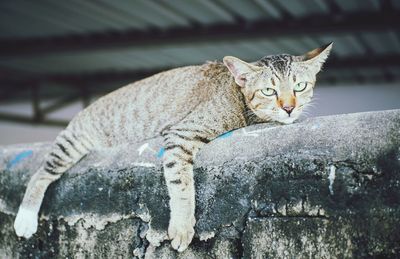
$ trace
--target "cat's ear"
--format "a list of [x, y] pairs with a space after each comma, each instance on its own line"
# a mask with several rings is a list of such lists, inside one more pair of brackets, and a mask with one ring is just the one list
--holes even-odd
[[322, 66], [328, 57], [333, 45], [333, 42], [330, 43], [321, 47], [308, 52], [301, 56], [302, 62], [308, 66], [311, 66], [311, 69], [316, 73], [318, 73], [322, 68]]
[[241, 60], [238, 58], [231, 56], [226, 56], [222, 59], [225, 65], [229, 70], [234, 77], [235, 81], [239, 86], [244, 87], [246, 82], [246, 75], [252, 72], [255, 72], [261, 69], [260, 67], [253, 65]]

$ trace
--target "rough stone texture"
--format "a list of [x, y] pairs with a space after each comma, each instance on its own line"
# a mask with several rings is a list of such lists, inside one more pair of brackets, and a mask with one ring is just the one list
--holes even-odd
[[314, 118], [286, 126], [260, 124], [223, 135], [206, 146], [196, 158], [196, 235], [189, 249], [181, 254], [176, 253], [165, 239], [168, 220], [168, 197], [162, 174], [160, 159], [163, 153], [160, 139], [118, 148], [93, 152], [81, 161], [48, 190], [41, 212], [41, 219], [38, 232], [29, 240], [16, 238], [12, 227], [15, 214], [24, 192], [26, 183], [40, 163], [49, 146], [45, 144], [29, 144], [0, 147], [0, 258], [128, 258], [132, 257], [163, 258], [353, 258], [380, 257], [400, 257], [400, 110], [385, 111]]

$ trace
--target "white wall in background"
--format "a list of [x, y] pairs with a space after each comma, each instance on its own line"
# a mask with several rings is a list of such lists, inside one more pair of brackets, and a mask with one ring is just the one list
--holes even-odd
[[[38, 126], [34, 125], [14, 123], [8, 122], [0, 121], [0, 145], [24, 143], [50, 141], [54, 140], [57, 135], [64, 128], [58, 127]], [[76, 114], [82, 109], [82, 104], [78, 102], [57, 111], [49, 115], [49, 118], [56, 119], [60, 119], [68, 121]], [[33, 113], [31, 108], [31, 104], [27, 103], [17, 103], [10, 105], [0, 105], [0, 112], [5, 112], [14, 113], [20, 115], [32, 116]]]
[[370, 111], [378, 110], [399, 109], [400, 107], [400, 83], [393, 83], [393, 84], [361, 85], [356, 86], [352, 85], [324, 86], [320, 87], [316, 86], [314, 100], [314, 106], [310, 114], [312, 116], [317, 116], [348, 113]]
[[[362, 85], [356, 86], [352, 85], [324, 86], [317, 86], [315, 92], [314, 105], [309, 111], [308, 116], [318, 116], [379, 110], [396, 109], [400, 109], [400, 83], [394, 83], [392, 84]], [[52, 141], [57, 135], [62, 128], [38, 126], [34, 126], [23, 124], [19, 124], [4, 122], [0, 121], [0, 145], [20, 143], [46, 141]], [[53, 114], [51, 118], [59, 118], [68, 119], [73, 117], [82, 107], [79, 102]], [[31, 114], [30, 104], [15, 104], [5, 107], [0, 104], [0, 112], [7, 110], [15, 112], [19, 114]]]

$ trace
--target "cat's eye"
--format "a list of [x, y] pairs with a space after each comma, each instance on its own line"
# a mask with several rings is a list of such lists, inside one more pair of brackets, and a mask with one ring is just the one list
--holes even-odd
[[294, 88], [294, 91], [297, 92], [301, 92], [305, 90], [309, 84], [308, 82], [301, 82], [297, 84], [296, 84]]
[[265, 88], [267, 89], [262, 89], [261, 92], [266, 96], [271, 96], [276, 95], [276, 90], [275, 90], [271, 88]]

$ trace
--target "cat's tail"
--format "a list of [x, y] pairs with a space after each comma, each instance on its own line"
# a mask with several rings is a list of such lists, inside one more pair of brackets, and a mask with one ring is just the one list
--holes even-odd
[[14, 228], [18, 236], [22, 236], [26, 238], [30, 237], [36, 232], [38, 223], [38, 214], [45, 192], [50, 184], [60, 178], [62, 174], [69, 169], [93, 149], [94, 144], [86, 134], [78, 134], [66, 129], [59, 134], [52, 146], [43, 163], [36, 173], [32, 177], [29, 182], [22, 202], [19, 208], [14, 224]]

